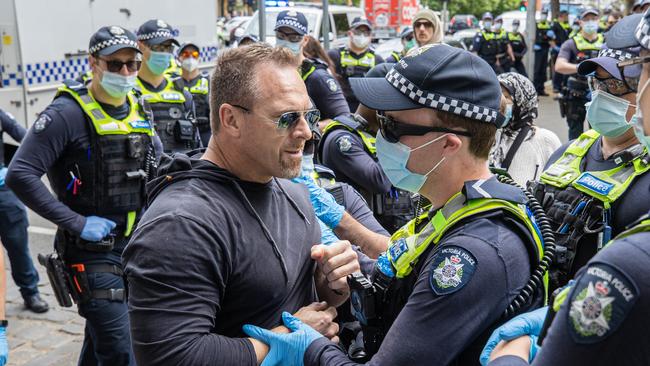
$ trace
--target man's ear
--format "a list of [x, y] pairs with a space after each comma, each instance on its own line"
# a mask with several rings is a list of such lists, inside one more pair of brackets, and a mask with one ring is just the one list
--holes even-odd
[[220, 106], [219, 111], [219, 132], [227, 135], [232, 138], [238, 138], [242, 136], [243, 111], [237, 110], [237, 108], [229, 104], [225, 103]]

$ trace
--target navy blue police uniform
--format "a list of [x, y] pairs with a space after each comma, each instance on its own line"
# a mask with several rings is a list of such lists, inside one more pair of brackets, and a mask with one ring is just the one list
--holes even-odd
[[209, 90], [210, 82], [208, 73], [202, 73], [192, 80], [186, 80], [181, 77], [175, 78], [176, 89], [185, 89], [191, 93], [194, 106], [196, 124], [202, 145], [206, 148], [211, 137], [210, 118]]
[[[42, 112], [26, 135], [9, 168], [7, 183], [24, 203], [34, 211], [58, 226], [54, 246], [73, 285], [69, 290], [78, 307], [79, 314], [86, 319], [85, 336], [78, 364], [135, 365], [131, 349], [125, 287], [120, 257], [144, 203], [144, 186], [146, 178], [154, 173], [156, 161], [152, 139], [155, 139], [152, 128], [134, 94], [129, 93], [125, 104], [118, 106], [102, 104], [94, 99], [84, 84], [69, 79], [59, 91], [53, 102]], [[127, 30], [115, 26], [101, 28], [91, 39], [90, 54], [111, 54], [122, 48], [138, 49], [135, 36]], [[96, 215], [111, 220], [118, 224], [102, 242], [89, 242], [80, 237], [88, 216]], [[47, 173], [55, 197], [51, 194], [40, 178]], [[118, 130], [131, 130], [128, 134], [114, 134]], [[110, 130], [112, 134], [100, 134], [101, 129]], [[64, 296], [69, 300], [67, 291]]]
[[[4, 182], [4, 176], [0, 186], [0, 238], [7, 252], [11, 266], [11, 275], [27, 305], [30, 309], [33, 301], [41, 302], [39, 312], [47, 311], [48, 305], [40, 299], [38, 288], [39, 275], [33, 264], [29, 250], [27, 229], [29, 224], [25, 207], [12, 191]], [[23, 140], [26, 133], [25, 128], [20, 125], [11, 114], [0, 109], [0, 169], [5, 169], [8, 164], [3, 141], [3, 133], [6, 133], [19, 143]]]
[[321, 119], [332, 119], [340, 115], [349, 114], [350, 110], [347, 102], [339, 84], [333, 76], [329, 73], [327, 63], [319, 59], [305, 59], [300, 66], [300, 70], [301, 76], [305, 83], [308, 94], [315, 106], [321, 112]]

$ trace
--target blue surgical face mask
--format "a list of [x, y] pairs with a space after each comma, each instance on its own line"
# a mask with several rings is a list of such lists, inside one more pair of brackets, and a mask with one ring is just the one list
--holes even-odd
[[587, 34], [595, 34], [598, 30], [599, 26], [597, 21], [588, 21], [584, 23], [583, 27], [583, 31]]
[[301, 174], [304, 176], [311, 176], [315, 169], [314, 164], [314, 154], [304, 154], [302, 158], [301, 169]]
[[632, 122], [635, 134], [635, 135], [640, 142], [645, 146], [648, 151], [650, 151], [650, 136], [645, 135], [643, 115], [642, 113], [641, 102], [642, 96], [648, 89], [648, 85], [650, 85], [650, 79], [640, 88], [636, 98], [638, 108], [635, 115], [636, 119]]
[[630, 102], [624, 99], [615, 96], [600, 90], [592, 91], [592, 101], [586, 104], [587, 108], [586, 113], [586, 117], [592, 128], [603, 136], [612, 137], [618, 137], [625, 133], [637, 119], [636, 113], [628, 123], [626, 116]]
[[495, 23], [494, 26], [494, 30], [499, 31], [502, 27], [502, 23]]
[[149, 58], [146, 62], [148, 67], [152, 73], [156, 75], [160, 75], [164, 73], [166, 69], [170, 66], [170, 61], [172, 57], [173, 57], [171, 53], [165, 52], [161, 52], [151, 51]]
[[573, 25], [572, 28], [572, 30], [576, 32], [580, 31], [580, 25]]
[[484, 27], [486, 30], [490, 30], [492, 26], [492, 22], [490, 21], [485, 21], [484, 23]]
[[301, 50], [301, 42], [291, 42], [287, 40], [277, 39], [276, 42], [276, 46], [279, 47], [283, 47], [288, 49], [296, 56], [300, 54]]
[[137, 74], [130, 75], [124, 76], [118, 73], [108, 72], [110, 71], [103, 71], [101, 80], [100, 84], [105, 91], [112, 97], [117, 98], [121, 98], [125, 96], [130, 91], [135, 87]]
[[379, 162], [382, 168], [393, 185], [398, 188], [415, 193], [419, 192], [430, 174], [437, 169], [447, 157], [442, 157], [433, 167], [430, 171], [423, 175], [411, 172], [407, 167], [408, 162], [411, 152], [418, 150], [440, 140], [448, 134], [442, 135], [418, 147], [412, 149], [405, 145], [399, 142], [391, 143], [385, 140], [380, 131], [376, 138], [376, 151]]
[[512, 119], [513, 109], [513, 105], [511, 104], [506, 104], [505, 112], [504, 117], [505, 115], [505, 120], [503, 124], [503, 126], [507, 126], [508, 124]]

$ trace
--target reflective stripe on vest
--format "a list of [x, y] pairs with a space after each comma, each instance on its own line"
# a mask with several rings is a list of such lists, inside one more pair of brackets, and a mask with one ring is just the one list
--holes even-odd
[[332, 130], [339, 128], [344, 128], [351, 132], [353, 132], [360, 136], [363, 142], [365, 147], [368, 151], [374, 158], [376, 155], [376, 138], [368, 133], [354, 129], [344, 124], [337, 121], [331, 121], [323, 130], [323, 134], [321, 139], [324, 140], [327, 133]]
[[394, 58], [396, 62], [399, 62], [400, 61], [401, 57], [400, 53], [396, 52], [397, 51], [392, 51], [391, 54], [393, 58]]
[[79, 95], [75, 90], [71, 89], [66, 86], [63, 86], [58, 89], [58, 94], [63, 93], [67, 93], [74, 98], [91, 120], [98, 135], [112, 135], [136, 133], [143, 133], [153, 137], [153, 127], [149, 121], [143, 118], [135, 97], [131, 92], [126, 96], [130, 107], [130, 112], [128, 116], [121, 120], [117, 120], [105, 113], [101, 106], [92, 96], [89, 92], [83, 95]]
[[305, 81], [316, 69], [316, 68], [313, 64], [310, 69], [303, 75], [302, 76], [302, 80]]
[[209, 84], [208, 80], [204, 77], [200, 77], [202, 78], [199, 78], [196, 84], [188, 89], [192, 94], [196, 94], [207, 95], [209, 92]]
[[140, 90], [142, 94], [142, 98], [151, 104], [166, 103], [176, 103], [180, 104], [185, 103], [185, 97], [183, 92], [176, 90], [171, 79], [167, 76], [165, 76], [165, 80], [168, 82], [164, 89], [158, 92], [150, 91], [144, 86], [139, 78], [136, 78], [137, 85]]
[[508, 40], [511, 41], [522, 41], [522, 38], [521, 34], [517, 32], [518, 33], [512, 32], [508, 32], [507, 34], [508, 36]]
[[584, 133], [569, 146], [559, 159], [544, 171], [540, 179], [544, 183], [562, 189], [570, 185], [582, 192], [603, 202], [605, 209], [610, 208], [612, 203], [626, 191], [636, 177], [650, 170], [650, 164], [646, 164], [641, 157], [647, 154], [646, 150], [632, 161], [609, 170], [603, 171], [581, 172], [580, 167], [582, 159], [600, 135], [592, 129]]
[[590, 42], [583, 37], [582, 33], [578, 33], [573, 39], [576, 45], [577, 51], [598, 51], [601, 49], [604, 42], [604, 38], [602, 34], [598, 34], [597, 40]]
[[495, 34], [495, 39], [499, 40], [503, 40], [507, 38], [508, 33], [503, 29], [501, 29], [498, 34]]
[[340, 52], [341, 66], [345, 68], [346, 67], [359, 66], [363, 67], [370, 68], [374, 67], [376, 59], [374, 53], [368, 51], [359, 59], [355, 58], [350, 54], [348, 50], [345, 49]]
[[[514, 215], [520, 222], [524, 223], [534, 239], [538, 255], [537, 262], [541, 261], [543, 254], [543, 241], [530, 214], [525, 206], [499, 199], [491, 198], [484, 198], [467, 201], [465, 196], [459, 192], [450, 199], [434, 216], [418, 234], [415, 225], [417, 219], [412, 220], [406, 225], [392, 235], [387, 252], [387, 256], [395, 269], [396, 278], [404, 278], [410, 274], [421, 254], [432, 244], [436, 246], [446, 233], [460, 221], [469, 217], [494, 210], [504, 210]], [[548, 272], [544, 276], [544, 286], [548, 289]], [[419, 217], [420, 221], [429, 219], [426, 214]]]
[[483, 31], [481, 33], [483, 37], [486, 41], [488, 41], [496, 39], [496, 37], [495, 33]]
[[551, 24], [546, 21], [541, 21], [537, 23], [537, 28], [541, 30], [547, 30], [551, 29]]

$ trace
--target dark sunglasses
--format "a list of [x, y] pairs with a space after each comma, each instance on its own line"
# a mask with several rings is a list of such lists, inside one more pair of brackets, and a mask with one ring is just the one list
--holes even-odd
[[[632, 85], [636, 80], [636, 84], [634, 87], [635, 91], [638, 86], [638, 77], [626, 77], [624, 72], [626, 68], [631, 69], [642, 67], [642, 64], [650, 62], [650, 54], [645, 56], [641, 56], [619, 62], [617, 65], [617, 67], [623, 77], [623, 81], [627, 84], [630, 89], [632, 89]], [[640, 74], [640, 71], [634, 70], [629, 74]]]
[[[301, 118], [304, 117], [311, 130], [315, 128], [320, 120], [320, 111], [317, 109], [311, 109], [304, 111], [298, 111], [286, 112], [282, 114], [276, 119], [260, 116], [264, 118], [277, 125], [278, 129], [290, 129], [299, 123]], [[247, 113], [251, 113], [255, 114], [251, 109], [235, 104], [230, 104], [237, 108], [241, 109]]]
[[470, 132], [449, 129], [441, 127], [422, 126], [398, 122], [392, 118], [382, 113], [377, 112], [377, 119], [380, 125], [380, 131], [382, 135], [388, 142], [393, 143], [399, 142], [400, 138], [403, 136], [421, 136], [431, 132], [451, 133], [453, 134], [471, 137]]
[[301, 35], [297, 33], [287, 33], [280, 31], [276, 31], [276, 38], [282, 40], [287, 40], [290, 42], [295, 43], [299, 42], [303, 39], [303, 35]]
[[633, 80], [629, 78], [628, 82], [611, 77], [607, 78], [601, 78], [594, 76], [590, 76], [588, 80], [591, 86], [592, 90], [601, 90], [613, 95], [618, 96], [622, 96], [626, 94], [636, 92], [638, 84], [638, 77]]
[[130, 60], [125, 62], [118, 60], [109, 60], [102, 58], [98, 58], [106, 63], [106, 69], [110, 72], [119, 73], [122, 69], [122, 67], [126, 65], [128, 72], [137, 72], [141, 65], [141, 61], [134, 60]]
[[410, 35], [408, 36], [404, 36], [406, 37], [402, 38], [408, 42], [412, 41], [414, 37], [412, 36], [414, 35]]
[[427, 21], [423, 22], [417, 22], [413, 24], [414, 29], [417, 29], [423, 26], [426, 28], [433, 28], [433, 24], [430, 22]]

